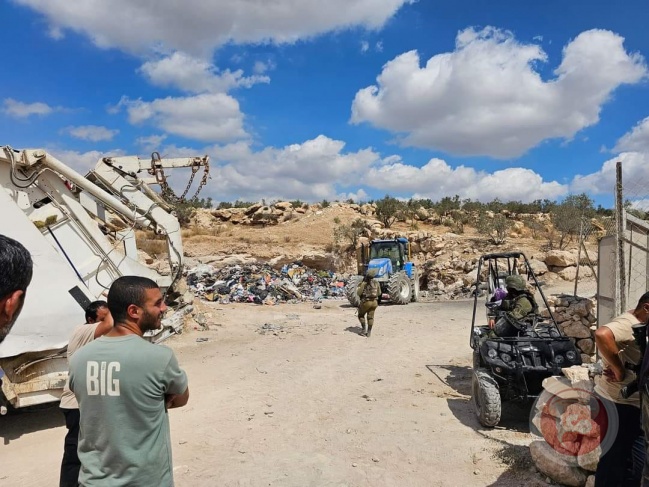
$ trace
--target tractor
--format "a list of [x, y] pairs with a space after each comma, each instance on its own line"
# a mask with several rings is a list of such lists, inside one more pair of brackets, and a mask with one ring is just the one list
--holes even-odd
[[412, 301], [418, 301], [419, 295], [419, 273], [411, 259], [411, 251], [409, 241], [405, 238], [400, 238], [381, 240], [373, 240], [367, 245], [363, 244], [358, 250], [357, 259], [358, 266], [357, 275], [351, 277], [347, 284], [346, 294], [351, 305], [357, 307], [360, 303], [360, 299], [357, 294], [357, 289], [367, 271], [371, 269], [376, 270], [375, 279], [380, 284], [381, 292], [379, 304], [384, 295], [388, 295], [391, 302], [397, 304], [407, 304]]

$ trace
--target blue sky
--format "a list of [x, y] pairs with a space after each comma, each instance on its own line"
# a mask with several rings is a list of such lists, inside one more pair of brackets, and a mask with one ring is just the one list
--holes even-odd
[[[16, 0], [0, 4], [5, 74], [0, 95], [0, 126], [4, 143], [16, 148], [43, 147], [81, 171], [89, 170], [100, 156], [127, 154], [149, 155], [155, 149], [168, 156], [210, 154], [213, 175], [205, 193], [217, 200], [376, 198], [385, 195], [439, 198], [456, 194], [478, 200], [558, 198], [583, 190], [605, 205], [611, 204], [613, 161], [622, 159], [626, 180], [649, 182], [649, 37], [644, 24], [649, 15], [646, 1], [612, 2], [576, 0], [571, 2], [354, 0], [272, 0], [257, 2], [239, 0], [133, 1]], [[187, 175], [176, 174], [179, 187]]]

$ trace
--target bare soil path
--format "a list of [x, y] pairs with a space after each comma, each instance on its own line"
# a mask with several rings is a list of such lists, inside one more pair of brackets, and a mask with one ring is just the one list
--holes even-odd
[[[420, 302], [405, 306], [382, 305], [377, 312], [373, 338], [359, 337], [355, 310], [342, 301], [324, 301], [320, 310], [308, 303], [274, 306], [199, 304], [212, 324], [218, 325], [214, 331], [190, 331], [167, 342], [189, 375], [191, 396], [187, 407], [170, 412], [176, 485], [180, 487], [209, 486], [255, 487], [262, 486], [353, 486], [357, 487], [408, 486], [498, 486], [547, 485], [528, 463], [528, 412], [522, 407], [506, 407], [502, 427], [488, 431], [479, 427], [470, 402], [471, 375], [468, 339], [472, 302]], [[59, 409], [55, 407], [0, 418], [0, 483], [4, 486], [56, 486], [65, 430]]]

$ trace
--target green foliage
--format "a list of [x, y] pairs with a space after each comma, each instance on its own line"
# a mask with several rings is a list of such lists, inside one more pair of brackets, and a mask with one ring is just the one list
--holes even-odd
[[197, 208], [212, 208], [213, 204], [211, 196], [207, 198], [195, 198], [175, 203], [173, 205], [175, 213], [180, 225], [184, 226], [188, 225]]
[[392, 225], [402, 213], [404, 206], [402, 202], [388, 195], [385, 196], [385, 197], [375, 202], [376, 206], [376, 217], [384, 224], [385, 228], [390, 228]]
[[353, 249], [357, 246], [359, 237], [361, 236], [367, 227], [367, 224], [365, 220], [361, 218], [357, 218], [349, 224], [341, 224], [334, 227], [334, 241], [337, 246], [340, 246], [346, 243], [348, 247]]
[[335, 224], [340, 224], [341, 222], [340, 218], [339, 217], [335, 217], [333, 220]]
[[514, 223], [501, 214], [496, 214], [493, 218], [489, 218], [486, 214], [482, 213], [478, 218], [476, 224], [476, 228], [481, 235], [489, 237], [492, 243], [499, 245], [505, 242], [507, 235]]
[[328, 207], [330, 206], [330, 202], [328, 200], [324, 199], [323, 199], [320, 204], [323, 209]]
[[[217, 207], [217, 209], [243, 208], [247, 208], [253, 205], [255, 203], [251, 202], [239, 200], [237, 200], [233, 203], [229, 202], [220, 202]], [[211, 202], [211, 197], [210, 200]]]
[[[571, 195], [565, 198], [563, 202], [556, 207], [552, 215], [552, 223], [557, 233], [558, 239], [557, 245], [559, 249], [564, 249], [567, 244], [572, 241], [575, 236], [588, 232], [590, 225], [590, 220], [595, 214], [594, 201], [584, 193], [577, 195]], [[549, 245], [554, 247], [554, 242], [550, 241]]]
[[302, 207], [304, 204], [301, 200], [297, 199], [299, 200], [294, 200], [290, 202], [292, 207], [296, 209]]
[[528, 217], [523, 220], [526, 227], [530, 229], [532, 236], [532, 238], [536, 239], [540, 237], [545, 230], [545, 226], [540, 222], [536, 219], [532, 217]]

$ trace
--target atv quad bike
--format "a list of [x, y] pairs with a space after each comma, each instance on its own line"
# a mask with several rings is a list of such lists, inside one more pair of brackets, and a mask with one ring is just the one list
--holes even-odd
[[[473, 310], [470, 343], [473, 353], [472, 399], [479, 422], [486, 427], [494, 427], [500, 422], [502, 402], [507, 401], [529, 402], [542, 392], [542, 382], [545, 378], [561, 374], [561, 368], [581, 364], [581, 357], [572, 341], [562, 333], [549, 309], [546, 298], [526, 256], [521, 252], [509, 252], [483, 255], [479, 260]], [[522, 320], [516, 320], [500, 308], [500, 302], [494, 300], [502, 294], [505, 278], [510, 275], [525, 275], [538, 292], [548, 311], [547, 318], [535, 311]], [[477, 317], [480, 290], [486, 290], [486, 318]]]

